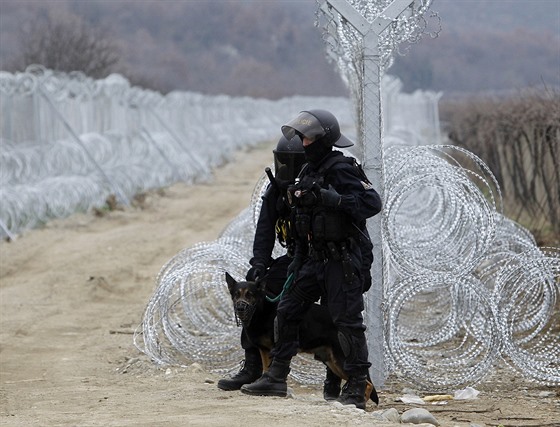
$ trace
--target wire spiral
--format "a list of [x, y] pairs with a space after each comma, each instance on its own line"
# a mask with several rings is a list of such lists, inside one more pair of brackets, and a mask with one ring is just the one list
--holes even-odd
[[[560, 250], [554, 249], [540, 250], [527, 230], [502, 215], [500, 190], [494, 178], [484, 163], [470, 152], [450, 146], [428, 146], [403, 148], [399, 146], [388, 150], [385, 200], [383, 214], [383, 233], [389, 276], [385, 286], [384, 313], [386, 362], [390, 370], [420, 388], [431, 390], [447, 390], [477, 383], [486, 377], [501, 357], [527, 378], [546, 384], [560, 384], [559, 366], [560, 346], [558, 331]], [[239, 345], [239, 331], [235, 326], [230, 298], [225, 287], [224, 271], [238, 278], [243, 277], [247, 269], [262, 195], [269, 182], [264, 173], [255, 187], [251, 200], [251, 206], [230, 223], [215, 242], [197, 245], [180, 253], [161, 270], [156, 291], [145, 313], [143, 323], [135, 336], [135, 345], [159, 363], [187, 363], [196, 361], [216, 372], [232, 372], [243, 355]], [[301, 383], [320, 383], [324, 377], [323, 365], [306, 356], [299, 356], [293, 362], [292, 377]], [[275, 257], [283, 251], [275, 247]]]
[[497, 208], [501, 208], [501, 197], [495, 181], [487, 179], [484, 175], [462, 167], [458, 160], [465, 155], [472, 164], [483, 165], [482, 161], [472, 154], [451, 146], [422, 146], [407, 149], [394, 147], [389, 149], [386, 158], [386, 196], [383, 220], [384, 235], [390, 248], [391, 260], [402, 274], [412, 275], [432, 273], [445, 273], [462, 275], [472, 270], [489, 247], [494, 237], [498, 217], [495, 213]]
[[[408, 135], [421, 135], [420, 128], [406, 131], [388, 127], [385, 141], [393, 145], [384, 156], [385, 186], [382, 232], [387, 274], [384, 305], [385, 345], [389, 368], [413, 384], [433, 389], [472, 384], [483, 379], [499, 357], [521, 374], [544, 384], [560, 385], [559, 300], [559, 249], [540, 249], [529, 232], [503, 215], [500, 189], [488, 167], [472, 153], [455, 147], [439, 145], [409, 147]], [[2, 95], [2, 135], [0, 155], [0, 230], [3, 235], [38, 226], [52, 218], [103, 205], [116, 186], [126, 198], [149, 188], [159, 188], [178, 181], [195, 182], [210, 176], [210, 169], [227, 161], [238, 148], [279, 137], [278, 124], [312, 103], [333, 111], [344, 126], [352, 128], [347, 99], [297, 97], [276, 101], [208, 97], [190, 93], [161, 94], [130, 87], [124, 78], [114, 75], [97, 82], [79, 74], [61, 75], [42, 69], [30, 69], [25, 74], [0, 73], [0, 91]], [[242, 356], [230, 298], [224, 282], [225, 270], [238, 279], [246, 274], [262, 193], [269, 181], [264, 173], [253, 191], [251, 205], [225, 228], [216, 241], [200, 243], [179, 253], [162, 268], [134, 340], [137, 346], [158, 363], [199, 363], [218, 373], [234, 370]], [[294, 359], [292, 376], [300, 382], [320, 382], [325, 372], [321, 365], [307, 356]], [[406, 111], [408, 98], [392, 105], [395, 111]], [[423, 100], [424, 109], [434, 109], [433, 99]], [[238, 129], [240, 133], [232, 136], [228, 129]], [[199, 144], [211, 138], [214, 144]], [[274, 257], [283, 251], [277, 246]]]
[[432, 275], [410, 277], [394, 285], [387, 296], [388, 315], [387, 320], [387, 346], [389, 361], [395, 371], [422, 387], [434, 390], [447, 389], [477, 382], [485, 376], [499, 354], [499, 340], [492, 313], [490, 294], [479, 281], [472, 277], [465, 276], [459, 279], [448, 275]]
[[540, 382], [550, 385], [560, 384], [560, 304], [560, 250], [556, 248], [544, 248], [540, 250], [531, 249], [510, 258], [497, 275], [493, 296], [496, 317], [502, 338], [502, 353], [510, 365]]

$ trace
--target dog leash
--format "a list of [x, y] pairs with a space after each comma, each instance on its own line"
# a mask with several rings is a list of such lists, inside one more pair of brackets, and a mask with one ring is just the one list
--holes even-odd
[[287, 279], [280, 294], [274, 298], [270, 298], [266, 296], [267, 301], [274, 303], [275, 302], [279, 301], [284, 294], [290, 287], [293, 281], [294, 277], [294, 273], [292, 272], [287, 278]]

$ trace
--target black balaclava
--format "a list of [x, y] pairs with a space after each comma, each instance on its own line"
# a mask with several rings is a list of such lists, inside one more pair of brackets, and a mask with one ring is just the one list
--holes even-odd
[[313, 166], [317, 166], [323, 160], [326, 155], [332, 151], [332, 146], [324, 144], [320, 139], [315, 141], [311, 144], [307, 146], [304, 146], [305, 156], [308, 162]]

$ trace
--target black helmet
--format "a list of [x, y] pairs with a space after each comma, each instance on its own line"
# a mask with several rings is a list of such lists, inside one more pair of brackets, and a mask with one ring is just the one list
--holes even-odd
[[305, 154], [302, 142], [299, 136], [295, 135], [290, 140], [283, 136], [280, 138], [275, 149], [273, 150], [274, 156], [275, 178], [280, 186], [286, 186], [293, 183], [303, 165], [306, 161]]
[[353, 142], [341, 134], [338, 121], [334, 115], [326, 110], [315, 109], [313, 110], [303, 111], [295, 118], [280, 128], [285, 137], [289, 139], [297, 134], [320, 142], [324, 145], [329, 147], [333, 146], [343, 148], [352, 146]]

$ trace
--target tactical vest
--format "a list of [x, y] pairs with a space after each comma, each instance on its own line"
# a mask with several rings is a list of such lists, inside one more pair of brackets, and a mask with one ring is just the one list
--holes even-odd
[[[371, 267], [373, 263], [373, 245], [368, 233], [365, 220], [358, 224], [354, 224], [348, 215], [316, 206], [313, 199], [313, 191], [308, 196], [312, 199], [307, 203], [302, 203], [303, 207], [294, 209], [291, 222], [295, 227], [296, 235], [307, 240], [307, 236], [311, 236], [311, 246], [309, 255], [315, 258], [319, 256], [329, 257], [347, 254], [346, 240], [353, 240], [360, 247], [362, 262], [360, 268], [364, 293], [371, 287]], [[366, 185], [372, 185], [362, 168], [355, 159], [343, 156], [333, 156], [325, 162], [315, 174], [303, 176], [309, 165], [304, 165], [298, 177], [301, 180], [306, 180], [310, 182], [302, 183], [301, 188], [307, 187], [311, 188], [315, 185], [323, 185], [324, 178], [328, 176], [330, 168], [339, 162], [352, 163], [358, 175]], [[344, 273], [350, 277], [353, 272], [349, 271]], [[288, 202], [292, 206], [292, 201]]]
[[[326, 208], [311, 202], [309, 208], [303, 207], [296, 208], [294, 221], [297, 233], [300, 237], [309, 236], [311, 245], [316, 249], [325, 249], [327, 242], [333, 242], [338, 243], [343, 242], [352, 237], [359, 239], [360, 230], [365, 227], [365, 220], [363, 224], [354, 224], [351, 217], [344, 212]], [[309, 174], [305, 173], [309, 167], [308, 164], [304, 165], [298, 177], [300, 181], [300, 185], [304, 189], [308, 188], [312, 191], [317, 191], [311, 189], [320, 187], [324, 187], [324, 183], [329, 174], [329, 170], [336, 164], [342, 162], [351, 164], [355, 167], [358, 174], [366, 183], [370, 184], [363, 170], [354, 158], [342, 156], [333, 156], [324, 162], [316, 172]]]

